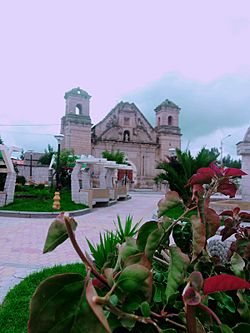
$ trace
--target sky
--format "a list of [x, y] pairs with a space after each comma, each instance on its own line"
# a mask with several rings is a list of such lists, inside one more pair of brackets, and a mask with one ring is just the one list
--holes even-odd
[[120, 100], [134, 102], [154, 126], [154, 108], [168, 97], [181, 108], [180, 121], [182, 136], [182, 149], [190, 149], [194, 154], [202, 147], [219, 147], [223, 141], [223, 154], [229, 153], [236, 158], [236, 143], [242, 140], [247, 129], [250, 125], [250, 2], [246, 0], [174, 0], [108, 0], [104, 1], [92, 0], [11, 0], [0, 2], [0, 34], [1, 42], [0, 65], [0, 134], [6, 145], [19, 147], [28, 150], [42, 151], [50, 144], [56, 148], [56, 141], [53, 135], [60, 133], [60, 120], [65, 112], [64, 92], [79, 86], [91, 95], [90, 114], [93, 124], [99, 122]]

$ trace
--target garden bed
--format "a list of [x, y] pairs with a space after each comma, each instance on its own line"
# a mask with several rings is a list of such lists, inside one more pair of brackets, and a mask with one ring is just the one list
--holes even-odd
[[[14, 202], [5, 206], [0, 208], [0, 211], [6, 211], [29, 212], [54, 212], [56, 211], [52, 208], [53, 204], [54, 191], [49, 188], [40, 189], [32, 188], [26, 186], [21, 188], [21, 191], [18, 191], [15, 193]], [[71, 201], [71, 192], [67, 189], [63, 189], [60, 193], [61, 199], [60, 204], [61, 202], [61, 211], [70, 211], [81, 210], [88, 207], [83, 204], [77, 204]]]

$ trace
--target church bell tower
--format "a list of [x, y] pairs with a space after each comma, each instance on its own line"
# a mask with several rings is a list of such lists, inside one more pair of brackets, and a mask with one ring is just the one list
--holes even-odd
[[62, 144], [62, 148], [73, 149], [75, 155], [87, 155], [91, 154], [91, 119], [89, 115], [89, 103], [91, 96], [87, 92], [83, 90], [78, 87], [71, 90], [65, 93], [64, 97], [66, 102], [66, 108], [65, 115], [61, 119], [61, 133], [64, 137]]
[[181, 134], [179, 126], [179, 118], [180, 108], [174, 103], [167, 99], [160, 104], [160, 105], [155, 108], [156, 116], [156, 127], [155, 127], [157, 138], [157, 142], [159, 145], [159, 149], [158, 160], [164, 160], [166, 156], [170, 156], [173, 155], [176, 148], [181, 148]]

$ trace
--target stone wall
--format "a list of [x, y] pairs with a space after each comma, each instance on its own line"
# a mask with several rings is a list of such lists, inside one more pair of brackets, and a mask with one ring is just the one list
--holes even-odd
[[[32, 181], [35, 183], [40, 184], [40, 183], [44, 184], [48, 184], [49, 178], [49, 167], [47, 166], [35, 166], [33, 167], [32, 168]], [[30, 178], [30, 166], [22, 165], [18, 165], [17, 167], [19, 176], [24, 176], [26, 180], [26, 182], [29, 182]]]

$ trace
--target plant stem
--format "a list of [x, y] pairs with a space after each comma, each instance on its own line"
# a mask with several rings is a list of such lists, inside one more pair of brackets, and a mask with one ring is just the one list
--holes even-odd
[[76, 240], [75, 235], [67, 218], [64, 219], [66, 225], [67, 231], [72, 244], [75, 250], [85, 265], [87, 270], [90, 268], [93, 275], [107, 287], [109, 288], [108, 282], [106, 278], [99, 273], [92, 264], [92, 263], [89, 262], [86, 257], [83, 253]]
[[[186, 327], [185, 326], [178, 323], [168, 318], [165, 319], [165, 320], [173, 325], [174, 325], [185, 331], [186, 331]], [[194, 333], [193, 331], [192, 333]]]
[[222, 324], [220, 320], [216, 314], [208, 307], [205, 305], [201, 303], [197, 305], [199, 306], [199, 307], [205, 311], [216, 321], [218, 325], [221, 325]]
[[171, 232], [171, 230], [184, 216], [191, 211], [197, 208], [197, 205], [193, 207], [188, 209], [175, 221], [173, 222], [175, 223], [171, 224], [165, 232], [166, 235], [170, 230]]
[[195, 314], [195, 306], [190, 305], [186, 304], [186, 313], [187, 327], [188, 333], [197, 333], [196, 321]]
[[105, 299], [105, 297], [100, 297], [96, 296], [95, 299], [95, 303], [107, 306], [111, 312], [121, 318], [126, 318], [131, 319], [135, 321], [138, 321], [145, 324], [152, 324], [157, 330], [160, 333], [162, 332], [161, 328], [150, 318], [140, 316], [133, 314], [128, 313], [121, 310], [110, 303], [109, 300]]

